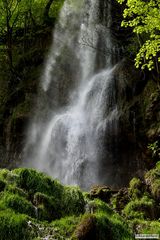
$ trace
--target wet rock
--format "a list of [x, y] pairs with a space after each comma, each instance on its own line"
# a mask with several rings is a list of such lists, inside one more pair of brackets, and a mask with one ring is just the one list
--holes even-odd
[[127, 188], [123, 188], [119, 190], [118, 193], [113, 196], [111, 200], [111, 204], [113, 205], [114, 209], [118, 211], [119, 212], [123, 210], [126, 205], [129, 201], [129, 197], [128, 190]]
[[107, 186], [96, 185], [92, 187], [90, 191], [90, 195], [91, 199], [98, 198], [102, 200], [103, 201], [108, 203], [109, 202], [111, 197], [113, 193], [114, 193], [116, 192], [112, 190]]

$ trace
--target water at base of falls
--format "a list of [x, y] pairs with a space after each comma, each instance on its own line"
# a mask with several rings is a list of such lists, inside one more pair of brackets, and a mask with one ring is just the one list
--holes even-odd
[[[116, 139], [114, 147], [112, 142], [112, 147], [110, 139], [111, 135], [116, 137], [119, 115], [117, 107], [114, 73], [115, 67], [113, 64], [113, 55], [114, 43], [110, 28], [112, 20], [111, 11], [111, 3], [104, 0], [85, 0], [78, 4], [76, 0], [72, 1], [66, 0], [62, 10], [54, 33], [53, 44], [46, 65], [42, 79], [42, 94], [45, 100], [42, 104], [43, 108], [36, 112], [29, 129], [25, 152], [25, 164], [30, 167], [34, 167], [46, 172], [55, 178], [59, 179], [66, 184], [77, 184], [84, 188], [88, 188], [91, 184], [102, 184], [107, 182], [107, 178], [112, 175], [107, 172], [112, 162], [116, 156], [114, 148], [116, 144]], [[107, 173], [103, 173], [103, 166], [105, 167]]]

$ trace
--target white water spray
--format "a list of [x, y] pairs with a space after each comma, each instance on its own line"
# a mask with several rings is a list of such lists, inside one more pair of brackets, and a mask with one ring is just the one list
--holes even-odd
[[[113, 74], [114, 70], [112, 53], [114, 46], [110, 28], [112, 23], [111, 10], [111, 5], [110, 1], [91, 0], [85, 0], [78, 3], [76, 1], [66, 0], [62, 10], [54, 33], [52, 46], [48, 58], [42, 79], [42, 90], [47, 100], [44, 109], [38, 112], [32, 122], [28, 136], [26, 147], [26, 161], [28, 165], [39, 169], [46, 172], [55, 178], [59, 179], [66, 184], [77, 184], [85, 188], [96, 183], [103, 183], [107, 182], [101, 171], [105, 153], [108, 151], [108, 159], [112, 158], [109, 154], [109, 149], [104, 151], [104, 138], [112, 132], [116, 133], [118, 126], [118, 112], [115, 97], [114, 83], [114, 78]], [[73, 85], [71, 92], [65, 85], [67, 81]], [[63, 98], [65, 94], [63, 105], [59, 99]], [[106, 179], [109, 168], [106, 172]]]

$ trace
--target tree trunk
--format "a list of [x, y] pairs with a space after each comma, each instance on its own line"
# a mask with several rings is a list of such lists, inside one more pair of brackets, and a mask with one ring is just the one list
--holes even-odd
[[43, 17], [44, 24], [50, 25], [51, 23], [54, 24], [52, 23], [53, 19], [49, 17], [49, 11], [52, 4], [54, 0], [48, 0], [48, 2], [45, 7]]

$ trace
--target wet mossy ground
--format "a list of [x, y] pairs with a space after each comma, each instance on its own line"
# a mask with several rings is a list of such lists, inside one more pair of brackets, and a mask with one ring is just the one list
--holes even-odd
[[[106, 193], [110, 192], [110, 199], [101, 200], [102, 190], [106, 192], [105, 186], [96, 186], [97, 192], [101, 193], [100, 195], [93, 196], [93, 190], [89, 193], [83, 192], [77, 187], [64, 186], [57, 181], [40, 172], [33, 169], [20, 168], [10, 171], [6, 169], [0, 169], [0, 240], [28, 240], [32, 239], [37, 240], [45, 239], [84, 240], [129, 240], [134, 239], [134, 233], [155, 233], [160, 234], [159, 209], [159, 192], [156, 187], [158, 186], [157, 182], [160, 177], [158, 173], [159, 165], [146, 174], [143, 181], [139, 179], [135, 178], [130, 182], [129, 188], [124, 191], [120, 191], [116, 193], [108, 188]], [[120, 208], [119, 203], [123, 203]], [[121, 199], [124, 197], [124, 201]]]

